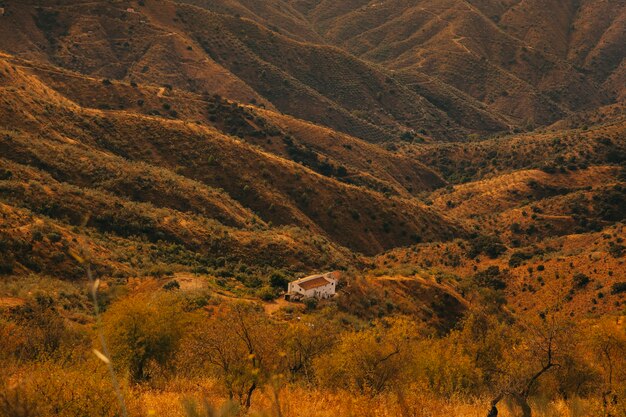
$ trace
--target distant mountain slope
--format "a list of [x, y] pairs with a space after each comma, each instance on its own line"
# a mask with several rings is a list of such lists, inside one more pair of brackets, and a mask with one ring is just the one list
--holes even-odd
[[[36, 180], [45, 186], [68, 191], [56, 191], [47, 196], [26, 193], [12, 187], [6, 197], [14, 204], [20, 204], [19, 194], [24, 193], [22, 205], [31, 210], [43, 210], [41, 197], [55, 201], [54, 194], [59, 196], [55, 206], [64, 207], [59, 213], [94, 210], [94, 216], [111, 216], [107, 194], [113, 194], [124, 207], [129, 200], [133, 211], [137, 204], [149, 204], [155, 208], [154, 217], [159, 218], [158, 209], [173, 210], [167, 217], [192, 218], [178, 221], [188, 224], [210, 220], [240, 228], [279, 226], [299, 226], [313, 235], [322, 235], [340, 245], [369, 254], [416, 241], [450, 239], [463, 229], [410, 197], [409, 192], [399, 190], [396, 197], [375, 191], [366, 185], [355, 186], [315, 172], [308, 168], [234, 137], [227, 136], [210, 126], [123, 111], [104, 111], [83, 108], [50, 88], [25, 69], [17, 69], [2, 60], [0, 120], [12, 118], [11, 131], [6, 131], [0, 142], [3, 156], [12, 162], [47, 173]], [[202, 246], [204, 239], [213, 239], [214, 232], [173, 238], [176, 242]], [[76, 197], [76, 208], [71, 208], [75, 186], [90, 190], [82, 197]], [[175, 228], [164, 234], [178, 237], [186, 228]], [[355, 139], [345, 138], [357, 147], [368, 147]], [[23, 170], [24, 182], [34, 174], [29, 170]], [[294, 129], [293, 135], [307, 137], [311, 132], [301, 134]], [[432, 181], [440, 181], [435, 174], [429, 173]], [[121, 217], [119, 228], [128, 221]], [[392, 175], [391, 167], [382, 167]], [[377, 168], [368, 168], [373, 176]], [[413, 172], [419, 174], [419, 163]], [[411, 168], [402, 173], [408, 177]]]
[[[438, 139], [461, 139], [473, 132], [492, 132], [508, 129], [510, 124], [506, 118], [485, 108], [473, 99], [437, 82], [425, 89], [414, 89], [415, 77], [408, 84], [390, 71], [357, 58], [345, 51], [325, 44], [311, 34], [302, 37], [284, 36], [262, 25], [265, 19], [248, 20], [235, 3], [224, 2], [205, 4], [205, 8], [168, 2], [147, 1], [143, 7], [127, 1], [112, 3], [59, 3], [44, 0], [39, 7], [8, 1], [0, 32], [0, 49], [33, 60], [46, 62], [92, 76], [129, 80], [161, 86], [167, 85], [197, 93], [205, 91], [243, 102], [256, 103], [375, 142], [396, 139], [407, 132]], [[284, 7], [305, 32], [308, 26], [296, 10]], [[305, 37], [310, 43], [300, 42]]]
[[496, 1], [430, 0], [352, 1], [338, 2], [293, 0], [291, 4], [305, 14], [327, 41], [344, 48], [367, 60], [378, 62], [391, 69], [431, 74], [482, 101], [494, 111], [514, 118], [518, 124], [528, 123], [540, 125], [564, 116], [570, 112], [591, 108], [623, 96], [626, 31], [626, 3], [622, 1], [609, 2], [596, 0], [578, 1]]

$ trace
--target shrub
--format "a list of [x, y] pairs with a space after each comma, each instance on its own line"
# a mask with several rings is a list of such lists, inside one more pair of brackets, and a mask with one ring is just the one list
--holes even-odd
[[177, 280], [173, 280], [168, 282], [163, 286], [163, 288], [164, 290], [169, 291], [176, 290], [180, 289], [180, 284]]
[[505, 289], [507, 285], [502, 279], [502, 274], [498, 266], [491, 266], [484, 270], [478, 273], [474, 277], [474, 281], [478, 286], [491, 288], [497, 290], [501, 290]]
[[512, 233], [516, 234], [520, 234], [522, 231], [521, 225], [519, 223], [515, 222], [513, 224], [512, 222], [510, 229]]
[[[121, 407], [104, 364], [97, 363], [95, 359], [88, 363], [81, 363], [70, 365], [66, 363], [62, 364], [45, 361], [29, 367], [23, 370], [29, 376], [14, 386], [0, 386], [0, 416], [21, 417], [48, 416], [67, 417], [86, 416], [115, 417], [121, 415]], [[125, 395], [127, 400], [132, 397]]]
[[573, 282], [574, 288], [580, 289], [584, 288], [590, 283], [591, 279], [586, 275], [582, 273], [576, 273], [573, 278]]
[[5, 253], [0, 253], [0, 275], [8, 275], [12, 273], [13, 273], [14, 265], [14, 260], [11, 254]]
[[311, 311], [315, 309], [318, 305], [318, 300], [315, 298], [305, 298], [303, 301], [304, 304], [307, 310], [307, 311]]
[[526, 260], [530, 259], [532, 256], [524, 252], [516, 251], [518, 252], [515, 252], [511, 255], [508, 263], [510, 267], [514, 267], [512, 268], [518, 267]]
[[285, 290], [288, 288], [289, 281], [285, 275], [281, 272], [277, 271], [270, 276], [270, 283], [271, 287], [278, 289]]
[[480, 236], [475, 238], [470, 241], [470, 247], [469, 256], [473, 258], [483, 253], [493, 259], [497, 258], [500, 255], [506, 251], [506, 247], [502, 243], [498, 237], [494, 236]]
[[622, 257], [626, 250], [626, 246], [612, 242], [609, 244], [609, 248], [608, 250], [610, 255], [615, 258], [619, 258]]
[[66, 325], [65, 321], [58, 313], [56, 303], [53, 299], [47, 296], [38, 295], [32, 300], [14, 310], [11, 315], [14, 327], [9, 324], [0, 324], [0, 335], [2, 335], [0, 345], [0, 353], [14, 356], [24, 360], [29, 360], [44, 356], [51, 357], [58, 354], [63, 346], [69, 346], [80, 340], [80, 334]]
[[12, 178], [13, 177], [13, 173], [11, 171], [1, 168], [0, 169], [0, 180], [8, 180]]
[[62, 236], [58, 233], [54, 232], [52, 232], [47, 235], [48, 240], [52, 243], [56, 243], [61, 241], [62, 240]]
[[399, 388], [399, 383], [410, 378], [411, 367], [409, 365], [414, 351], [411, 346], [416, 334], [414, 324], [403, 318], [399, 318], [376, 322], [370, 327], [360, 331], [346, 332], [341, 335], [338, 343], [329, 353], [314, 359], [314, 367], [318, 378], [323, 385], [327, 387], [348, 389], [371, 393], [379, 393], [392, 387]]
[[267, 302], [272, 301], [276, 298], [277, 294], [275, 289], [270, 287], [263, 287], [257, 291], [257, 296], [262, 300]]
[[619, 282], [612, 285], [611, 290], [611, 294], [615, 295], [625, 293], [626, 291], [626, 281], [624, 282]]

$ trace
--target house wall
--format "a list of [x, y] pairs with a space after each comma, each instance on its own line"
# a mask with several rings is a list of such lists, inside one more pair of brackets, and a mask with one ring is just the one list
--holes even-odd
[[290, 284], [288, 290], [289, 293], [296, 294], [301, 294], [305, 297], [318, 298], [328, 298], [335, 294], [335, 285], [332, 283], [327, 284], [329, 285], [308, 290], [305, 290], [296, 284]]
[[328, 285], [308, 290], [305, 290], [303, 294], [307, 297], [316, 298], [328, 298], [335, 294], [335, 285], [329, 283]]
[[288, 288], [288, 293], [296, 293], [305, 295], [305, 291], [295, 283], [289, 283]]

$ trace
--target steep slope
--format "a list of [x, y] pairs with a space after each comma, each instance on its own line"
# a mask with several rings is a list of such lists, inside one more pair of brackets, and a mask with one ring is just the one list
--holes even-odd
[[299, 41], [307, 41], [315, 43], [324, 43], [324, 39], [316, 32], [314, 28], [303, 14], [298, 10], [286, 2], [281, 0], [270, 0], [261, 2], [253, 0], [183, 0], [178, 3], [191, 4], [220, 14], [241, 16], [247, 19], [253, 20], [265, 27]]
[[[509, 124], [502, 116], [488, 112], [474, 101], [443, 86], [431, 85], [429, 93], [424, 95], [388, 70], [356, 58], [342, 50], [327, 45], [300, 42], [292, 36], [284, 36], [244, 17], [232, 3], [211, 3], [201, 7], [170, 2], [146, 2], [144, 7], [125, 1], [113, 3], [64, 3], [42, 2], [38, 8], [8, 1], [0, 39], [0, 49], [41, 62], [46, 62], [92, 76], [148, 83], [161, 87], [170, 86], [197, 93], [205, 92], [216, 93], [237, 101], [273, 106], [286, 113], [372, 141], [390, 140], [411, 131], [440, 139], [461, 139], [471, 132], [490, 132], [507, 129]], [[295, 9], [287, 14], [302, 21]]]
[[304, 3], [296, 1], [291, 2], [304, 13], [328, 42], [339, 45], [361, 57], [410, 74], [423, 73], [431, 74], [478, 99], [494, 111], [513, 118], [518, 125], [530, 124], [541, 125], [578, 110], [596, 107], [602, 103], [617, 99], [622, 95], [626, 7], [625, 2], [584, 1], [510, 2], [448, 0], [443, 2], [428, 0], [413, 2], [399, 0], [383, 2], [354, 1], [337, 4], [321, 1]]
[[[257, 212], [262, 221], [278, 225], [296, 225], [329, 237], [338, 243], [366, 253], [372, 253], [419, 239], [450, 239], [459, 229], [451, 223], [415, 200], [404, 197], [387, 197], [370, 189], [347, 184], [316, 173], [302, 166], [233, 137], [228, 137], [211, 127], [122, 111], [104, 111], [84, 109], [45, 86], [35, 77], [5, 64], [3, 68], [2, 83], [4, 92], [0, 110], [0, 117], [6, 119], [13, 113], [12, 129], [17, 132], [6, 132], [1, 143], [3, 155], [16, 162], [49, 172], [55, 180], [75, 186], [93, 188], [129, 199], [171, 209], [190, 211], [204, 217], [217, 218], [228, 224], [239, 226], [250, 221], [259, 224], [250, 211]], [[185, 189], [194, 191], [182, 202], [177, 198]], [[137, 179], [129, 189], [127, 181], [133, 178]], [[159, 180], [145, 180], [153, 175], [158, 176]], [[82, 166], [80, 175], [75, 169]], [[122, 169], [123, 175], [114, 173]]]
[[251, 106], [242, 106], [215, 95], [200, 95], [146, 85], [107, 82], [45, 65], [8, 57], [11, 64], [35, 73], [46, 85], [63, 92], [64, 96], [83, 107], [101, 109], [122, 109], [137, 113], [210, 125], [222, 133], [235, 136], [276, 155], [296, 161], [325, 176], [332, 176], [340, 181], [405, 196], [442, 186], [444, 182], [427, 167], [415, 161], [352, 137], [269, 110]]
[[[624, 262], [623, 239], [626, 232], [623, 225], [619, 223], [598, 232], [568, 235], [544, 240], [540, 243], [509, 249], [494, 259], [485, 256], [475, 257], [468, 256], [468, 244], [462, 241], [439, 245], [420, 245], [407, 249], [397, 249], [376, 258], [373, 275], [396, 274], [400, 276], [433, 275], [432, 279], [461, 294], [468, 292], [468, 288], [478, 285], [485, 291], [493, 290], [493, 285], [497, 285], [502, 293], [503, 301], [508, 301], [507, 309], [517, 315], [538, 315], [557, 304], [561, 310], [573, 317], [584, 317], [620, 314], [626, 304], [626, 296], [622, 293], [612, 291], [613, 284], [623, 281]], [[468, 300], [475, 308], [479, 307], [480, 299]], [[584, 285], [578, 285], [575, 277], [584, 277]]]

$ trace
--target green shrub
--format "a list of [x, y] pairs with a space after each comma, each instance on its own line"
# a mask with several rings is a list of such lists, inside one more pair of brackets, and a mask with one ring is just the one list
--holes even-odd
[[506, 248], [498, 237], [494, 236], [478, 236], [470, 241], [470, 245], [469, 256], [473, 258], [483, 253], [493, 259], [506, 252]]
[[288, 278], [281, 272], [277, 271], [270, 276], [270, 283], [271, 287], [278, 289], [285, 290], [287, 290], [289, 282]]
[[573, 278], [573, 282], [574, 288], [579, 289], [585, 288], [591, 281], [591, 279], [586, 275], [582, 273], [576, 273]]
[[515, 268], [515, 267], [519, 267], [524, 261], [532, 258], [533, 257], [529, 254], [525, 253], [525, 252], [518, 251], [513, 253], [510, 257], [508, 262], [509, 266]]
[[256, 294], [261, 300], [269, 302], [269, 301], [273, 301], [277, 296], [276, 291], [274, 288], [268, 287], [262, 287], [262, 288], [258, 290]]
[[617, 294], [621, 294], [626, 292], [626, 281], [624, 282], [619, 282], [612, 285], [611, 290], [611, 294], [615, 295]]
[[303, 301], [307, 311], [311, 311], [316, 309], [318, 305], [319, 301], [315, 298], [305, 298]]
[[501, 290], [505, 289], [507, 285], [502, 279], [502, 274], [498, 266], [490, 266], [485, 270], [481, 271], [474, 276], [474, 281], [478, 286], [483, 287], [491, 288], [495, 290]]
[[180, 289], [180, 284], [177, 280], [173, 280], [168, 282], [163, 286], [163, 288], [164, 290], [169, 291], [176, 290]]

